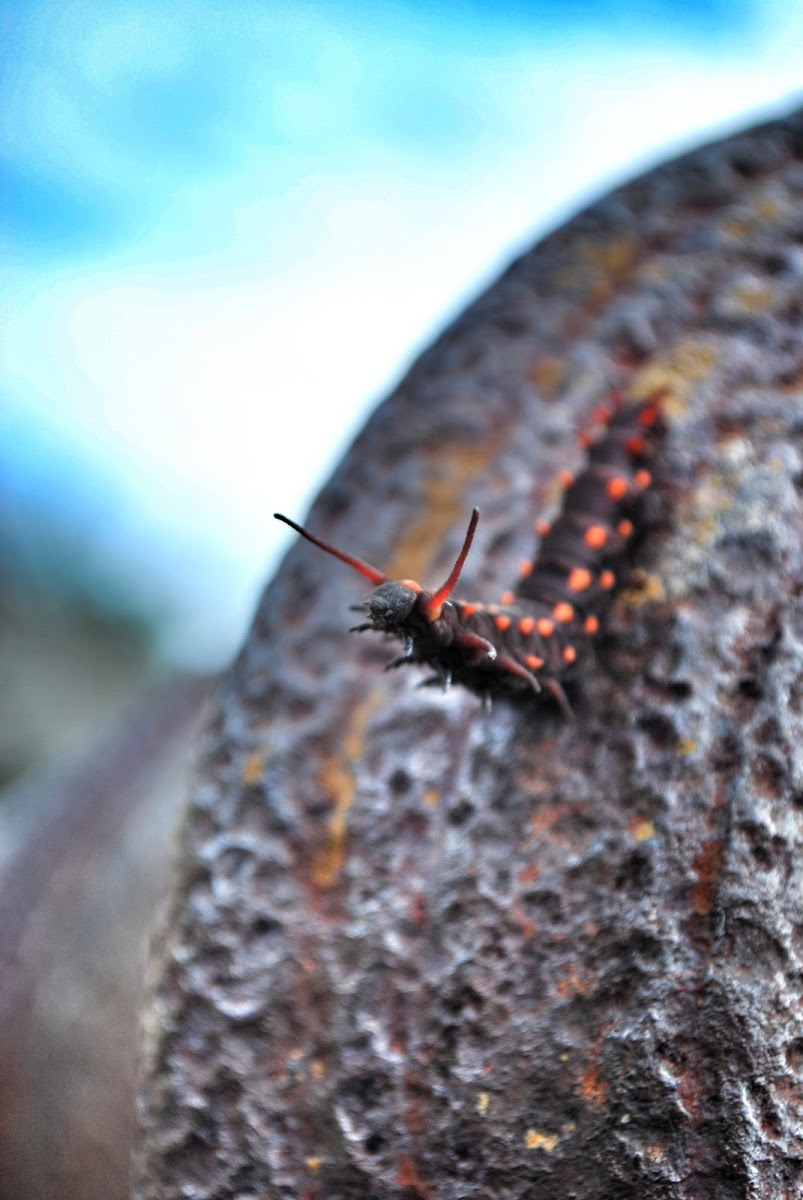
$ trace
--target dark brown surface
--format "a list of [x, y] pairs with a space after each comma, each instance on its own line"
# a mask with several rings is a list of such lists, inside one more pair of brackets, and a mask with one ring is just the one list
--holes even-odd
[[382, 674], [382, 641], [347, 637], [348, 608], [362, 593], [351, 573], [306, 544], [296, 544], [269, 590], [221, 700], [192, 802], [174, 906], [157, 961], [158, 982], [147, 1020], [136, 1196], [304, 1200], [705, 1198], [786, 1200], [803, 1193], [803, 892], [801, 888], [803, 601], [803, 113], [673, 161], [605, 199], [521, 259], [425, 354], [370, 422], [314, 508], [307, 526], [392, 573], [437, 582], [453, 559], [473, 503], [483, 516], [460, 592], [491, 600], [515, 578], [517, 560], [531, 550], [531, 522], [554, 502], [556, 467], [580, 461], [573, 430], [612, 386], [638, 397], [666, 387], [668, 428], [658, 467], [662, 506], [577, 703], [577, 721], [502, 703], [485, 717], [471, 695], [416, 692], [413, 673]]

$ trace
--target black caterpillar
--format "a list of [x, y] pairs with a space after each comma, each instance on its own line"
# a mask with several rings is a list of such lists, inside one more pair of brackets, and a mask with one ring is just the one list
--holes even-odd
[[488, 701], [495, 694], [549, 693], [569, 716], [571, 712], [562, 684], [574, 676], [600, 626], [600, 619], [617, 581], [611, 565], [633, 537], [636, 500], [651, 486], [652, 478], [644, 464], [650, 459], [660, 420], [660, 400], [656, 397], [627, 408], [615, 396], [609, 405], [599, 407], [594, 419], [605, 426], [599, 439], [582, 438], [588, 449], [588, 464], [576, 477], [566, 474], [562, 509], [553, 523], [536, 523], [541, 542], [536, 560], [523, 563], [516, 591], [504, 593], [499, 604], [484, 605], [450, 598], [469, 551], [480, 513], [474, 508], [461, 551], [444, 585], [429, 593], [413, 580], [394, 581], [372, 566], [325, 543], [282, 514], [273, 514], [309, 541], [350, 566], [376, 587], [360, 607], [368, 619], [352, 631], [377, 630], [402, 640], [403, 652], [389, 663], [387, 670], [407, 663], [428, 663], [437, 673], [423, 683], [462, 684]]

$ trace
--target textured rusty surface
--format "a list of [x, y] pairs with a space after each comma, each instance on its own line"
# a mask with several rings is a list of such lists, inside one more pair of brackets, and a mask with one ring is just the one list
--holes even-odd
[[489, 600], [509, 585], [531, 544], [531, 521], [554, 503], [556, 468], [581, 459], [573, 431], [611, 386], [637, 396], [666, 387], [668, 428], [659, 463], [661, 507], [569, 723], [549, 711], [500, 704], [486, 717], [470, 694], [416, 692], [413, 673], [382, 674], [387, 646], [344, 633], [360, 581], [305, 543], [295, 545], [268, 591], [204, 742], [204, 761], [192, 798], [173, 910], [157, 955], [154, 998], [146, 1022], [136, 1196], [329, 1200], [704, 1198], [797, 1198], [803, 1190], [803, 769], [801, 695], [803, 664], [803, 113], [672, 161], [604, 199], [524, 256], [424, 355], [372, 419], [315, 505], [307, 525], [390, 572], [437, 582], [457, 550], [472, 503], [483, 516], [460, 592]]

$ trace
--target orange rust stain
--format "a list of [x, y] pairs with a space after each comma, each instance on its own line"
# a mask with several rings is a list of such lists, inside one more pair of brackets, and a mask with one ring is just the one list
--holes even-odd
[[592, 1061], [580, 1077], [579, 1084], [580, 1093], [587, 1104], [597, 1107], [601, 1107], [605, 1104], [608, 1094], [608, 1086], [600, 1072], [596, 1062]]
[[351, 765], [362, 753], [365, 729], [371, 713], [379, 701], [378, 693], [372, 693], [350, 712], [350, 721], [343, 739], [343, 753], [332, 755], [325, 759], [318, 773], [318, 782], [326, 794], [332, 799], [333, 807], [327, 825], [325, 844], [314, 857], [312, 868], [313, 883], [319, 888], [327, 889], [337, 885], [345, 862], [348, 819], [355, 797], [355, 780]]
[[536, 880], [540, 873], [540, 867], [538, 861], [533, 861], [528, 866], [523, 868], [519, 873], [518, 879], [521, 885], [526, 886], [530, 884]]
[[263, 753], [259, 751], [252, 751], [247, 757], [241, 769], [241, 779], [242, 783], [248, 786], [256, 784], [260, 779], [262, 775], [264, 766], [264, 760]]
[[426, 807], [433, 808], [437, 806], [440, 800], [440, 795], [439, 790], [433, 787], [430, 787], [424, 790], [423, 801]]
[[526, 916], [519, 900], [515, 900], [510, 910], [513, 918], [521, 931], [522, 935], [526, 940], [532, 937], [538, 928], [537, 923]]
[[409, 908], [411, 920], [416, 929], [420, 931], [426, 927], [427, 921], [427, 902], [424, 893], [418, 891], [411, 894], [409, 901]]
[[706, 1110], [708, 1097], [700, 1079], [692, 1070], [685, 1070], [680, 1077], [678, 1084], [678, 1098], [683, 1107], [695, 1123], [701, 1121]]
[[306, 1157], [305, 1164], [307, 1169], [314, 1173], [320, 1170], [323, 1160], [318, 1156], [313, 1156]]
[[575, 996], [586, 996], [594, 989], [594, 983], [592, 979], [584, 978], [576, 966], [572, 964], [565, 971], [562, 978], [558, 982], [555, 989], [558, 996], [565, 999]]
[[493, 459], [504, 437], [504, 429], [481, 445], [448, 444], [426, 454], [427, 473], [421, 491], [421, 517], [407, 525], [399, 537], [383, 570], [392, 579], [408, 574], [424, 578], [446, 535], [457, 525], [468, 522], [468, 507], [464, 496], [472, 481]]
[[559, 1140], [559, 1134], [550, 1134], [538, 1130], [530, 1129], [526, 1132], [524, 1141], [527, 1148], [533, 1150], [540, 1149], [550, 1153], [554, 1150]]
[[534, 834], [538, 836], [549, 831], [562, 820], [568, 810], [568, 805], [541, 805], [533, 816], [532, 825]]
[[405, 1153], [400, 1153], [398, 1157], [398, 1164], [396, 1174], [396, 1183], [399, 1188], [410, 1190], [421, 1197], [428, 1198], [431, 1194], [430, 1190], [421, 1178], [414, 1161], [411, 1156]]
[[703, 842], [692, 864], [692, 869], [697, 881], [691, 889], [690, 897], [693, 910], [697, 915], [705, 916], [710, 913], [714, 902], [721, 861], [721, 845], [718, 839], [711, 839]]

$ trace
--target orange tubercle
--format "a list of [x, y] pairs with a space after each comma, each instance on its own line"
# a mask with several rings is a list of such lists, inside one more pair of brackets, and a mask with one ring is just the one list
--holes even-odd
[[535, 619], [531, 617], [520, 618], [518, 622], [518, 629], [524, 636], [528, 636], [532, 632], [535, 627]]
[[494, 623], [498, 630], [502, 632], [508, 629], [511, 623], [511, 618], [508, 616], [503, 614], [495, 617]]
[[609, 480], [606, 486], [606, 490], [609, 497], [614, 500], [620, 500], [627, 494], [628, 488], [628, 484], [625, 478], [620, 476], [616, 476]]
[[597, 633], [599, 629], [599, 621], [597, 617], [593, 615], [589, 615], [584, 622], [584, 631], [589, 635], [593, 635]]
[[608, 539], [608, 531], [604, 525], [592, 525], [585, 531], [584, 538], [586, 545], [593, 549], [600, 549], [604, 547]]
[[545, 638], [551, 636], [554, 631], [554, 622], [547, 618], [539, 618], [536, 623], [536, 628], [539, 635]]
[[617, 532], [620, 537], [624, 539], [629, 538], [633, 533], [633, 525], [631, 521], [624, 519], [617, 524]]
[[566, 624], [570, 622], [574, 619], [575, 611], [572, 605], [566, 602], [559, 602], [553, 609], [553, 615], [557, 623]]
[[575, 662], [577, 657], [577, 651], [571, 646], [566, 646], [562, 652], [562, 657], [567, 664], [571, 664]]
[[580, 592], [585, 590], [591, 585], [592, 579], [591, 574], [587, 568], [575, 568], [570, 571], [568, 578], [568, 586], [571, 592]]
[[636, 487], [642, 490], [650, 487], [652, 482], [652, 477], [649, 471], [642, 469], [637, 471], [634, 477], [634, 482]]
[[525, 659], [525, 665], [532, 670], [539, 670], [544, 664], [544, 660], [534, 655], [528, 655]]
[[605, 570], [600, 573], [598, 582], [600, 587], [604, 590], [610, 590], [615, 584], [615, 576], [611, 570]]

